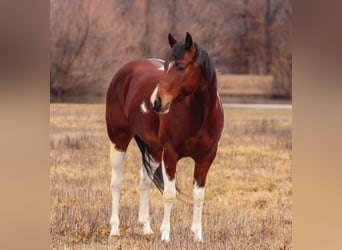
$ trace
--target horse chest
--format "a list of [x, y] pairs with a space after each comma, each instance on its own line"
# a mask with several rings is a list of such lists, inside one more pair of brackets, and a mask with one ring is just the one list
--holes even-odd
[[167, 128], [167, 131], [164, 126], [164, 131], [160, 131], [160, 140], [162, 145], [171, 144], [174, 150], [182, 157], [190, 156], [194, 158], [209, 152], [211, 148], [214, 141], [210, 136], [210, 134], [202, 130], [199, 132], [200, 125], [195, 122], [190, 123], [186, 124], [187, 123], [179, 124], [175, 124], [171, 122]]

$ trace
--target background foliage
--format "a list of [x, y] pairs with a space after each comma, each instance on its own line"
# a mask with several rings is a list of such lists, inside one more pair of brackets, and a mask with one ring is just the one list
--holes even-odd
[[170, 31], [179, 39], [183, 39], [186, 31], [191, 33], [195, 41], [208, 51], [220, 73], [239, 74], [268, 75], [274, 76], [273, 89], [273, 94], [278, 96], [291, 97], [291, 62], [292, 58], [291, 47], [292, 32], [291, 28], [292, 14], [292, 0], [238, 0], [234, 1], [224, 0], [209, 1], [203, 0], [175, 0], [169, 1], [147, 0], [108, 0], [104, 1], [84, 0], [50, 0], [50, 78], [51, 100], [61, 100], [66, 96], [103, 96], [111, 78], [120, 65], [131, 59], [155, 57], [167, 59], [170, 51], [167, 40], [167, 36]]

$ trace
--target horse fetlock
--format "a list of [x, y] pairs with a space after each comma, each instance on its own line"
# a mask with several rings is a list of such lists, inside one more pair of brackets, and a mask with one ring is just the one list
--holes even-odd
[[138, 222], [141, 224], [145, 224], [145, 223], [149, 222], [149, 218], [144, 214], [145, 215], [140, 214], [142, 212], [138, 211], [141, 212], [139, 214]]
[[113, 235], [119, 235], [119, 227], [120, 221], [118, 217], [116, 216], [112, 216], [110, 220], [111, 230], [111, 236], [113, 231]]
[[170, 242], [170, 235], [169, 237], [170, 232], [168, 231], [162, 231], [162, 233], [161, 240], [166, 242], [166, 243]]
[[145, 235], [149, 235], [154, 234], [153, 230], [152, 230], [149, 222], [145, 222], [143, 225], [143, 234]]
[[201, 225], [192, 224], [191, 229], [191, 230], [193, 233], [197, 233], [202, 231], [202, 229]]
[[110, 236], [120, 236], [119, 228], [118, 227], [119, 225], [118, 224], [114, 224], [114, 226], [112, 223], [111, 231], [110, 232]]
[[160, 230], [162, 234], [161, 239], [163, 241], [169, 242], [170, 238], [169, 239], [170, 229], [170, 224], [164, 221], [163, 220], [161, 227], [160, 225]]
[[162, 225], [160, 226], [160, 230], [161, 232], [168, 231], [169, 233], [170, 229], [170, 225], [168, 224], [163, 221]]
[[143, 225], [143, 234], [146, 235], [152, 234], [154, 233], [152, 229], [151, 230], [150, 222], [149, 218], [145, 216], [139, 216], [138, 222]]

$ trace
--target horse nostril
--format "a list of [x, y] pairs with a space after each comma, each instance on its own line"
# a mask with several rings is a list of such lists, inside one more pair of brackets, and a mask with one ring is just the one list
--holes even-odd
[[158, 96], [157, 96], [153, 104], [153, 107], [152, 107], [154, 111], [159, 112], [161, 111], [161, 98]]

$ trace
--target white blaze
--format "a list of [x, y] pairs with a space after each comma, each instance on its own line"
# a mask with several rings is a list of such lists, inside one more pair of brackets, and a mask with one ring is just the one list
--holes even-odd
[[171, 61], [168, 66], [168, 70], [166, 71], [169, 71], [175, 63], [175, 61]]
[[155, 100], [157, 99], [158, 85], [154, 90], [150, 98], [150, 101], [153, 107]]

